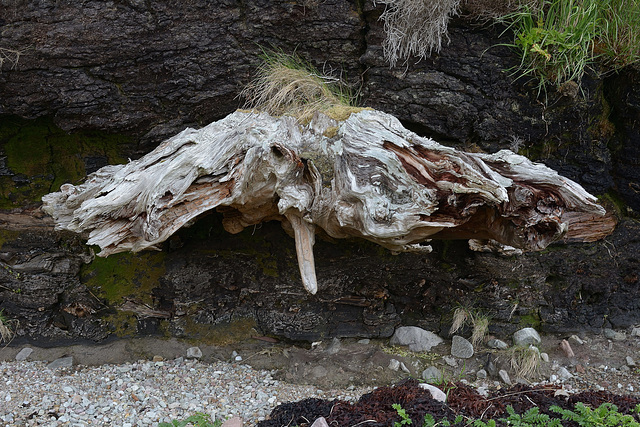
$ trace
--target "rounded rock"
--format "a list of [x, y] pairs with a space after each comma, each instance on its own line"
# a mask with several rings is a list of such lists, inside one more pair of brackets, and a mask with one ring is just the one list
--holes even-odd
[[469, 341], [464, 338], [460, 336], [455, 335], [452, 340], [451, 355], [458, 358], [467, 359], [473, 356], [474, 352], [473, 345]]

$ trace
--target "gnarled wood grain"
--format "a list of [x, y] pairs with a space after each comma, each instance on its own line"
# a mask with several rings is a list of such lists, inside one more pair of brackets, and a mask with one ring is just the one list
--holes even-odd
[[[490, 239], [502, 244], [525, 250], [539, 250], [566, 234], [569, 214], [572, 222], [601, 217], [605, 212], [583, 188], [546, 167], [506, 150], [494, 154], [464, 153], [419, 136], [403, 127], [394, 117], [378, 111], [362, 110], [339, 123], [319, 113], [306, 127], [289, 117], [275, 118], [263, 113], [238, 112], [198, 130], [188, 129], [163, 143], [151, 153], [126, 165], [108, 166], [89, 176], [86, 182], [80, 186], [63, 185], [60, 191], [43, 197], [44, 210], [53, 216], [58, 228], [89, 234], [88, 243], [100, 246], [102, 256], [124, 251], [137, 251], [155, 247], [184, 225], [206, 211], [217, 209], [224, 213], [224, 228], [233, 234], [259, 222], [276, 219], [283, 222], [286, 230], [293, 230], [303, 282], [308, 292], [315, 293], [317, 289], [312, 249], [315, 231], [337, 238], [357, 237], [367, 239], [395, 251], [431, 249], [422, 244], [430, 238]], [[598, 227], [600, 234], [612, 231]]]

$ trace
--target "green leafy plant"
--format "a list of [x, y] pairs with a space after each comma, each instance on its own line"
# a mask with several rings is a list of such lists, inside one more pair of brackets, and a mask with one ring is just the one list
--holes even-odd
[[184, 427], [191, 424], [195, 427], [219, 427], [223, 424], [221, 420], [216, 420], [212, 422], [210, 415], [202, 413], [197, 413], [189, 417], [184, 420], [174, 420], [170, 423], [162, 422], [158, 424], [158, 427]]
[[506, 409], [509, 415], [507, 418], [502, 418], [499, 420], [508, 424], [506, 425], [517, 427], [562, 427], [562, 425], [558, 419], [553, 419], [546, 414], [541, 414], [538, 407], [531, 408], [521, 415], [516, 413], [512, 406], [508, 406]]
[[290, 55], [280, 51], [272, 51], [264, 50], [262, 57], [263, 62], [259, 67], [255, 79], [241, 92], [241, 96], [247, 100], [245, 107], [251, 109], [266, 112], [274, 116], [288, 115], [296, 118], [302, 123], [308, 122], [316, 111], [320, 111], [333, 117], [331, 113], [341, 115], [345, 113], [349, 114], [355, 109], [355, 96], [348, 86], [338, 77], [323, 74], [310, 64], [295, 54]]
[[550, 407], [550, 410], [561, 415], [563, 419], [573, 421], [579, 425], [585, 427], [599, 426], [612, 427], [640, 427], [640, 424], [630, 415], [619, 414], [617, 406], [610, 403], [604, 403], [594, 410], [581, 402], [575, 404], [575, 411], [561, 408], [555, 405]]
[[546, 87], [551, 84], [562, 90], [567, 82], [574, 82], [578, 87], [586, 70], [599, 61], [614, 70], [640, 60], [640, 3], [633, 0], [543, 0], [537, 5], [524, 1], [520, 9], [496, 19], [506, 25], [514, 34], [513, 42], [509, 45], [520, 51], [521, 61], [513, 73], [519, 77], [529, 76], [538, 79], [538, 92], [546, 91]]
[[392, 408], [395, 409], [399, 416], [400, 416], [401, 420], [400, 422], [396, 422], [394, 423], [394, 427], [403, 427], [401, 426], [412, 424], [412, 420], [411, 419], [406, 413], [405, 408], [404, 410], [400, 404], [392, 404]]

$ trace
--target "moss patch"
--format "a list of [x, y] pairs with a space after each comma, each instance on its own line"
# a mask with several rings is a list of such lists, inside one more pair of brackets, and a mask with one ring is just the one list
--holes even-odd
[[64, 182], [77, 183], [86, 175], [87, 159], [94, 158], [104, 159], [105, 164], [123, 163], [127, 160], [119, 155], [119, 150], [122, 145], [131, 143], [130, 139], [122, 135], [111, 135], [95, 131], [86, 131], [68, 134], [54, 125], [50, 118], [29, 120], [13, 117], [0, 119], [0, 154], [6, 156], [6, 166], [13, 176], [0, 176], [0, 209], [8, 209], [40, 202], [41, 197], [49, 192], [57, 191]]
[[140, 254], [124, 253], [115, 254], [105, 258], [97, 258], [89, 264], [82, 267], [81, 272], [81, 281], [98, 296], [106, 299], [109, 305], [117, 305], [122, 303], [127, 297], [152, 306], [152, 290], [158, 286], [158, 281], [165, 273], [165, 252], [145, 252]]
[[184, 331], [189, 338], [210, 345], [224, 346], [250, 339], [256, 333], [255, 329], [256, 325], [255, 319], [251, 318], [242, 318], [229, 322], [225, 322], [215, 325], [199, 323], [193, 321], [192, 316], [184, 317], [182, 326]]
[[111, 314], [104, 317], [104, 320], [110, 324], [114, 334], [120, 338], [136, 336], [137, 331], [137, 318], [133, 312], [125, 311], [121, 311], [117, 310], [115, 314]]
[[21, 232], [8, 230], [0, 229], [0, 250], [6, 242], [14, 240], [21, 234], [19, 233]]

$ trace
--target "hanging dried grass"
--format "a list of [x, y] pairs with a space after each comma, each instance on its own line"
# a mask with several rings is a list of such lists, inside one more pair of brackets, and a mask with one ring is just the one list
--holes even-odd
[[379, 19], [384, 20], [384, 26], [386, 37], [383, 43], [383, 54], [393, 68], [400, 59], [407, 59], [411, 56], [416, 56], [422, 58], [427, 57], [434, 49], [437, 53], [441, 49], [443, 35], [446, 36], [449, 19], [456, 13], [461, 0], [378, 0], [374, 2], [383, 4], [387, 7]]

